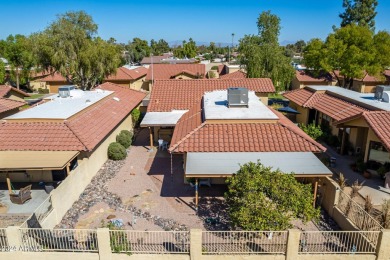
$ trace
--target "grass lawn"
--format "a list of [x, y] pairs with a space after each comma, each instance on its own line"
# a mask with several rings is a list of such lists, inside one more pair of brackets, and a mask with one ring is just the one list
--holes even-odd
[[24, 98], [25, 100], [28, 99], [38, 99], [45, 95], [46, 94], [31, 94], [31, 96], [30, 97], [26, 97]]
[[270, 93], [268, 96], [268, 98], [281, 99], [285, 99], [281, 94], [277, 93]]

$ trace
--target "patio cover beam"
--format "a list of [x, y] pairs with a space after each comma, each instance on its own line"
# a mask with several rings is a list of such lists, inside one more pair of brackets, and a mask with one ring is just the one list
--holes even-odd
[[79, 153], [79, 151], [0, 151], [0, 171], [28, 170], [61, 170], [65, 168]]

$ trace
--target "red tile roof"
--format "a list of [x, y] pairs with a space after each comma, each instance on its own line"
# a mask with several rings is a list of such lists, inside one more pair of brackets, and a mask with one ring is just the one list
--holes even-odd
[[148, 70], [147, 68], [141, 67], [135, 69], [131, 69], [131, 70], [124, 67], [121, 67], [117, 69], [116, 74], [112, 74], [104, 79], [108, 81], [111, 80], [113, 81], [118, 80], [134, 80], [144, 76], [147, 74]]
[[241, 79], [246, 78], [246, 73], [239, 70], [238, 71], [231, 73], [220, 76], [220, 79]]
[[85, 147], [69, 128], [68, 128], [64, 122], [55, 123], [51, 122], [36, 122], [14, 123], [2, 122], [0, 125], [0, 150], [30, 150], [53, 151], [78, 151], [85, 150]]
[[39, 81], [46, 82], [67, 82], [66, 78], [59, 73], [60, 72], [55, 72], [50, 74], [49, 74], [39, 79]]
[[169, 112], [173, 110], [187, 110], [199, 102], [203, 96], [205, 92], [217, 90], [225, 90], [230, 87], [245, 87], [258, 93], [267, 93], [276, 92], [272, 82], [270, 78], [246, 78], [244, 79], [208, 79], [176, 80], [156, 80], [153, 87], [147, 112]]
[[199, 75], [200, 78], [204, 78], [206, 73], [206, 68], [204, 64], [154, 64], [149, 67], [149, 69], [146, 78], [146, 80], [151, 80], [153, 75], [154, 80], [166, 79], [170, 79], [175, 76], [180, 74], [183, 73], [189, 74], [195, 76]]
[[184, 114], [176, 125], [169, 150], [172, 152], [270, 152], [321, 152], [327, 150], [312, 139], [279, 112], [273, 111], [281, 119], [274, 123], [238, 123], [232, 124], [226, 123], [208, 124], [207, 120], [202, 122], [202, 113], [199, 105], [197, 105]]
[[27, 104], [25, 103], [27, 102], [23, 102], [10, 99], [6, 98], [0, 98], [0, 114], [7, 111], [21, 107]]
[[[384, 80], [380, 78], [373, 76], [370, 75], [366, 72], [364, 72], [364, 76], [361, 78], [354, 78], [354, 80], [364, 82], [380, 82], [378, 83], [384, 82]], [[332, 73], [336, 76], [340, 78], [344, 78], [344, 76], [339, 73], [341, 72], [337, 70]], [[386, 74], [386, 69], [384, 72], [385, 76]]]
[[[153, 56], [153, 63], [159, 63], [162, 61], [160, 60], [166, 59], [172, 56], [171, 54], [164, 54], [160, 56]], [[152, 64], [152, 58], [150, 57], [144, 57], [140, 63], [143, 64]]]
[[388, 111], [370, 111], [372, 112], [367, 112], [363, 113], [363, 116], [371, 128], [378, 137], [389, 152], [390, 152], [390, 112]]
[[343, 120], [350, 117], [355, 116], [363, 112], [368, 110], [364, 108], [336, 97], [330, 95], [326, 93], [320, 92], [313, 92], [304, 88], [305, 89], [299, 89], [284, 93], [283, 96], [300, 106], [315, 109], [329, 116], [336, 121]]
[[10, 93], [8, 92], [14, 91], [19, 93], [26, 97], [28, 97], [31, 95], [21, 90], [8, 85], [0, 85], [0, 97], [4, 97], [8, 94]]
[[303, 82], [313, 82], [317, 83], [320, 82], [324, 82], [324, 83], [330, 80], [325, 77], [314, 77], [311, 75], [303, 71], [296, 70], [295, 73], [295, 75], [298, 81]]
[[[70, 151], [91, 151], [114, 129], [119, 125], [142, 100], [147, 94], [111, 83], [104, 83], [97, 88], [99, 88], [116, 92], [77, 114], [67, 120], [60, 122], [49, 122], [35, 121], [26, 123], [8, 121], [0, 123], [0, 150], [29, 150]], [[113, 97], [117, 97], [119, 101], [113, 99]]]
[[69, 127], [86, 147], [90, 151], [114, 129], [142, 100], [147, 95], [145, 93], [119, 86], [115, 84], [107, 82], [97, 87], [105, 90], [114, 91], [114, 96], [120, 99], [118, 101], [114, 100], [111, 96], [99, 102], [90, 109], [87, 109], [69, 119], [66, 123]]

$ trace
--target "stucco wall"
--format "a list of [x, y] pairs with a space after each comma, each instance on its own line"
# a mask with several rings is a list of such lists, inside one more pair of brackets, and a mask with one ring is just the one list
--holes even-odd
[[260, 101], [267, 106], [268, 106], [268, 93], [256, 93], [256, 96], [259, 97]]
[[52, 228], [57, 224], [58, 224], [67, 211], [78, 198], [88, 184], [108, 158], [107, 155], [107, 149], [110, 143], [115, 141], [116, 137], [121, 130], [128, 130], [132, 128], [132, 119], [130, 114], [105, 140], [105, 141], [98, 146], [90, 155], [85, 154], [78, 157], [85, 157], [78, 161], [79, 165], [74, 171], [73, 169], [70, 174], [51, 194], [53, 207], [53, 213], [48, 216], [49, 219], [44, 222], [44, 228]]
[[370, 128], [368, 131], [368, 132], [366, 144], [365, 148], [364, 159], [365, 163], [368, 159], [369, 147], [370, 141], [381, 142], [379, 138], [376, 135]]

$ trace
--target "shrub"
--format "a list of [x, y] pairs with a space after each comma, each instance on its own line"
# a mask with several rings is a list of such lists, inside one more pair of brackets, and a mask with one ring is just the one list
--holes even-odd
[[110, 144], [108, 148], [108, 158], [112, 160], [122, 160], [126, 158], [127, 154], [126, 150], [124, 146], [117, 142], [114, 142]]
[[126, 130], [122, 130], [117, 136], [115, 140], [125, 148], [129, 148], [132, 142], [132, 135], [130, 131]]
[[49, 94], [49, 89], [38, 88], [38, 93], [41, 94]]
[[134, 126], [138, 125], [140, 120], [140, 116], [141, 114], [139, 109], [137, 108], [135, 109], [133, 109], [131, 113], [132, 118], [133, 122], [133, 126]]
[[323, 134], [323, 132], [320, 126], [316, 126], [314, 122], [313, 123], [306, 125], [300, 124], [299, 127], [308, 135], [315, 140], [318, 140]]
[[214, 65], [216, 66], [212, 66], [211, 69], [212, 70], [218, 70], [218, 66]]

